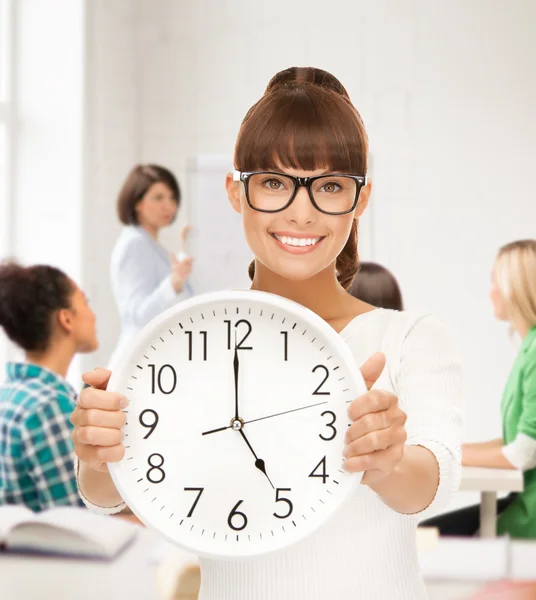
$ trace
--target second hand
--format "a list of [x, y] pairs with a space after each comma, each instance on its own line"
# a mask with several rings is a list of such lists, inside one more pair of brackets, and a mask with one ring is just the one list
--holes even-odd
[[[256, 422], [262, 420], [271, 418], [314, 407], [322, 405], [327, 404], [327, 401], [321, 402], [305, 406], [277, 413], [254, 419], [243, 422], [243, 425], [250, 423]], [[228, 429], [232, 428], [232, 425], [227, 425], [229, 426], [222, 427], [207, 431], [202, 433], [202, 435], [207, 435]]]

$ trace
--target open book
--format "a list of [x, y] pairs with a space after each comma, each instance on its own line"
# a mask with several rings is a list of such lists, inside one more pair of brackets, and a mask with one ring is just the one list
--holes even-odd
[[104, 559], [112, 559], [134, 539], [138, 528], [134, 525], [120, 518], [95, 514], [84, 508], [72, 507], [56, 507], [36, 514], [24, 506], [12, 505], [0, 506], [0, 550], [12, 552], [46, 554]]

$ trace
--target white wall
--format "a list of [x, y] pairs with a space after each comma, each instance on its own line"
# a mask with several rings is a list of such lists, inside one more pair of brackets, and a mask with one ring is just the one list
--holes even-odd
[[[81, 251], [79, 240], [81, 225], [82, 185], [82, 129], [81, 124], [83, 105], [83, 1], [51, 0], [46, 5], [36, 0], [23, 0], [17, 3], [18, 44], [17, 51], [17, 100], [18, 126], [16, 136], [16, 149], [17, 153], [12, 221], [13, 253], [25, 263], [44, 262], [60, 266], [79, 281]], [[59, 12], [63, 15], [61, 20], [56, 19]]]
[[[83, 0], [49, 0], [46, 4], [37, 0], [19, 0], [14, 3], [14, 94], [16, 102], [14, 117], [13, 142], [14, 156], [11, 162], [9, 205], [7, 210], [9, 235], [2, 246], [2, 254], [15, 257], [24, 264], [43, 263], [58, 266], [76, 281], [81, 280], [82, 180], [82, 165], [83, 63], [84, 27]], [[79, 381], [79, 369], [76, 362], [69, 377]], [[11, 358], [19, 355], [11, 346], [8, 353]], [[4, 346], [4, 337], [0, 344]]]
[[[517, 238], [535, 237], [536, 205], [532, 182], [532, 163], [536, 153], [536, 82], [531, 75], [536, 69], [536, 48], [532, 26], [536, 21], [536, 4], [530, 1], [506, 2], [494, 0], [487, 2], [454, 2], [437, 4], [419, 1], [413, 22], [412, 70], [404, 119], [400, 119], [394, 143], [389, 144], [392, 128], [380, 132], [383, 173], [377, 173], [388, 186], [377, 197], [377, 259], [388, 263], [400, 278], [408, 304], [437, 312], [450, 322], [457, 336], [467, 370], [467, 437], [473, 439], [500, 435], [499, 399], [515, 349], [509, 342], [506, 328], [494, 322], [487, 294], [494, 255], [499, 245]], [[397, 189], [397, 142], [407, 171], [404, 189]]]
[[109, 258], [120, 229], [116, 213], [115, 200], [123, 180], [133, 165], [141, 159], [142, 146], [140, 105], [142, 77], [140, 61], [143, 51], [139, 33], [140, 19], [138, 0], [91, 0], [86, 3], [86, 54], [85, 71], [86, 93], [85, 132], [85, 200], [83, 208], [82, 263], [82, 281], [96, 314], [100, 348], [94, 355], [82, 357], [84, 369], [107, 364], [119, 333], [117, 312], [110, 289], [109, 276]]

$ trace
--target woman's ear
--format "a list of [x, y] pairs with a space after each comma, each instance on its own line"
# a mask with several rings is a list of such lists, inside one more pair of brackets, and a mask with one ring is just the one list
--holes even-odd
[[240, 188], [241, 182], [239, 181], [234, 181], [232, 172], [226, 175], [225, 186], [227, 191], [228, 197], [232, 207], [236, 212], [240, 214], [241, 212]]
[[57, 322], [61, 329], [66, 333], [70, 333], [73, 329], [73, 315], [71, 309], [60, 309], [57, 313]]
[[361, 217], [368, 205], [370, 197], [372, 186], [372, 181], [369, 180], [366, 185], [361, 188], [359, 195], [358, 202], [354, 215], [354, 219]]

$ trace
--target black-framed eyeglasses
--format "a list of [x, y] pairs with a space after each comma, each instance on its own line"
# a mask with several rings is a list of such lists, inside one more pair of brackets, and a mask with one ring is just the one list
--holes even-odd
[[367, 180], [366, 176], [342, 174], [327, 174], [311, 177], [296, 177], [281, 173], [268, 171], [243, 172], [235, 170], [233, 174], [233, 181], [240, 181], [244, 184], [247, 202], [250, 207], [255, 210], [268, 213], [279, 212], [289, 207], [295, 198], [299, 187], [306, 187], [312, 205], [322, 213], [332, 215], [342, 215], [352, 212], [357, 205], [361, 188], [366, 184]]

